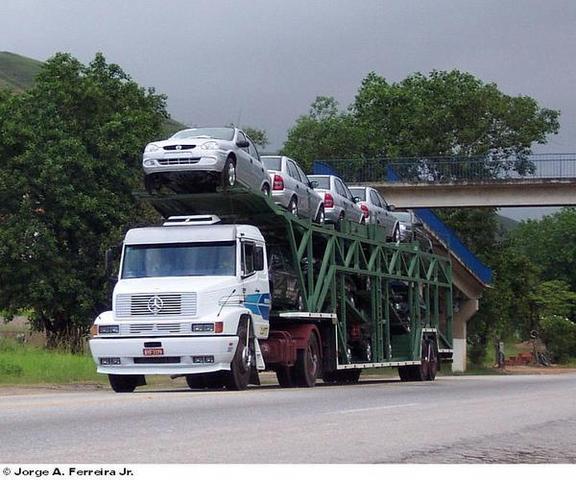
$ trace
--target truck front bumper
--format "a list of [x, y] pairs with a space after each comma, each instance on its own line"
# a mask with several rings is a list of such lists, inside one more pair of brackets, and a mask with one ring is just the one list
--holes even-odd
[[[206, 373], [224, 370], [230, 370], [230, 364], [234, 356], [238, 342], [238, 336], [222, 336], [204, 336], [169, 338], [165, 337], [131, 338], [94, 338], [89, 341], [90, 349], [97, 366], [98, 373], [107, 374], [122, 374], [145, 375], [163, 374], [168, 375]], [[162, 355], [144, 356], [145, 343], [162, 344], [158, 347], [163, 349]]]

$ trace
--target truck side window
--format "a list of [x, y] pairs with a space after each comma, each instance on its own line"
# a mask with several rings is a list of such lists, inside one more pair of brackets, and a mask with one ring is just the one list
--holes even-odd
[[242, 269], [243, 275], [249, 275], [255, 272], [254, 264], [254, 252], [255, 246], [253, 243], [245, 242], [242, 245]]
[[255, 246], [254, 251], [254, 267], [256, 271], [260, 271], [264, 270], [264, 250], [262, 246]]

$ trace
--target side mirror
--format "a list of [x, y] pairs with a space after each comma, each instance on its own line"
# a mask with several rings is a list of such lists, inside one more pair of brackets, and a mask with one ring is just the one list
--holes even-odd
[[390, 204], [387, 205], [387, 210], [390, 211], [395, 211], [396, 207], [394, 206], [396, 205]]
[[314, 189], [318, 187], [318, 185], [319, 185], [317, 181], [314, 180], [309, 183], [310, 187]]
[[122, 247], [122, 245], [117, 245], [106, 250], [105, 255], [105, 275], [109, 277], [111, 276], [115, 261], [119, 258]]
[[249, 146], [249, 142], [246, 140], [242, 141], [240, 141], [236, 142], [236, 145], [240, 148], [248, 148]]
[[353, 198], [353, 199], [355, 203], [359, 203], [361, 201], [360, 197], [356, 196], [354, 197]]

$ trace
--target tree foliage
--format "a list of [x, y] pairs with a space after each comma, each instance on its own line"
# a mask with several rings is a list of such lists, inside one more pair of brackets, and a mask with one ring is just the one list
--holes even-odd
[[268, 138], [267, 134], [265, 130], [252, 127], [243, 127], [242, 129], [252, 140], [259, 148], [265, 149], [270, 142]]
[[63, 341], [76, 348], [92, 320], [107, 301], [102, 261], [105, 249], [120, 240], [123, 227], [134, 222], [141, 213], [131, 191], [138, 187], [142, 146], [160, 135], [162, 123], [166, 116], [165, 97], [140, 87], [116, 65], [107, 63], [100, 53], [87, 67], [68, 54], [58, 54], [45, 63], [33, 87], [21, 95], [1, 94], [0, 103], [0, 307], [12, 315], [22, 309], [32, 309], [34, 326], [48, 333], [49, 344], [53, 346]]

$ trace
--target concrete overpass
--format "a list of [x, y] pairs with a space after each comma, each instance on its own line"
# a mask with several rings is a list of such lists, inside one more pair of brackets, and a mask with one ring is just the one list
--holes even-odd
[[432, 241], [434, 252], [451, 257], [453, 268], [454, 304], [453, 337], [454, 354], [453, 371], [462, 371], [466, 370], [466, 345], [467, 323], [478, 310], [483, 291], [490, 286], [492, 279], [491, 269], [483, 264], [429, 208], [468, 207], [576, 206], [576, 154], [554, 154], [496, 160], [488, 158], [433, 158], [324, 160], [315, 162], [313, 168], [315, 174], [336, 174], [345, 180], [348, 185], [367, 185], [377, 188], [388, 202], [399, 208], [413, 209]]
[[510, 179], [500, 182], [463, 182], [441, 183], [419, 183], [378, 181], [374, 182], [361, 182], [357, 183], [375, 187], [389, 203], [399, 208], [436, 208], [459, 207], [518, 207], [567, 206], [576, 205], [576, 178], [551, 179], [533, 178], [526, 179]]

